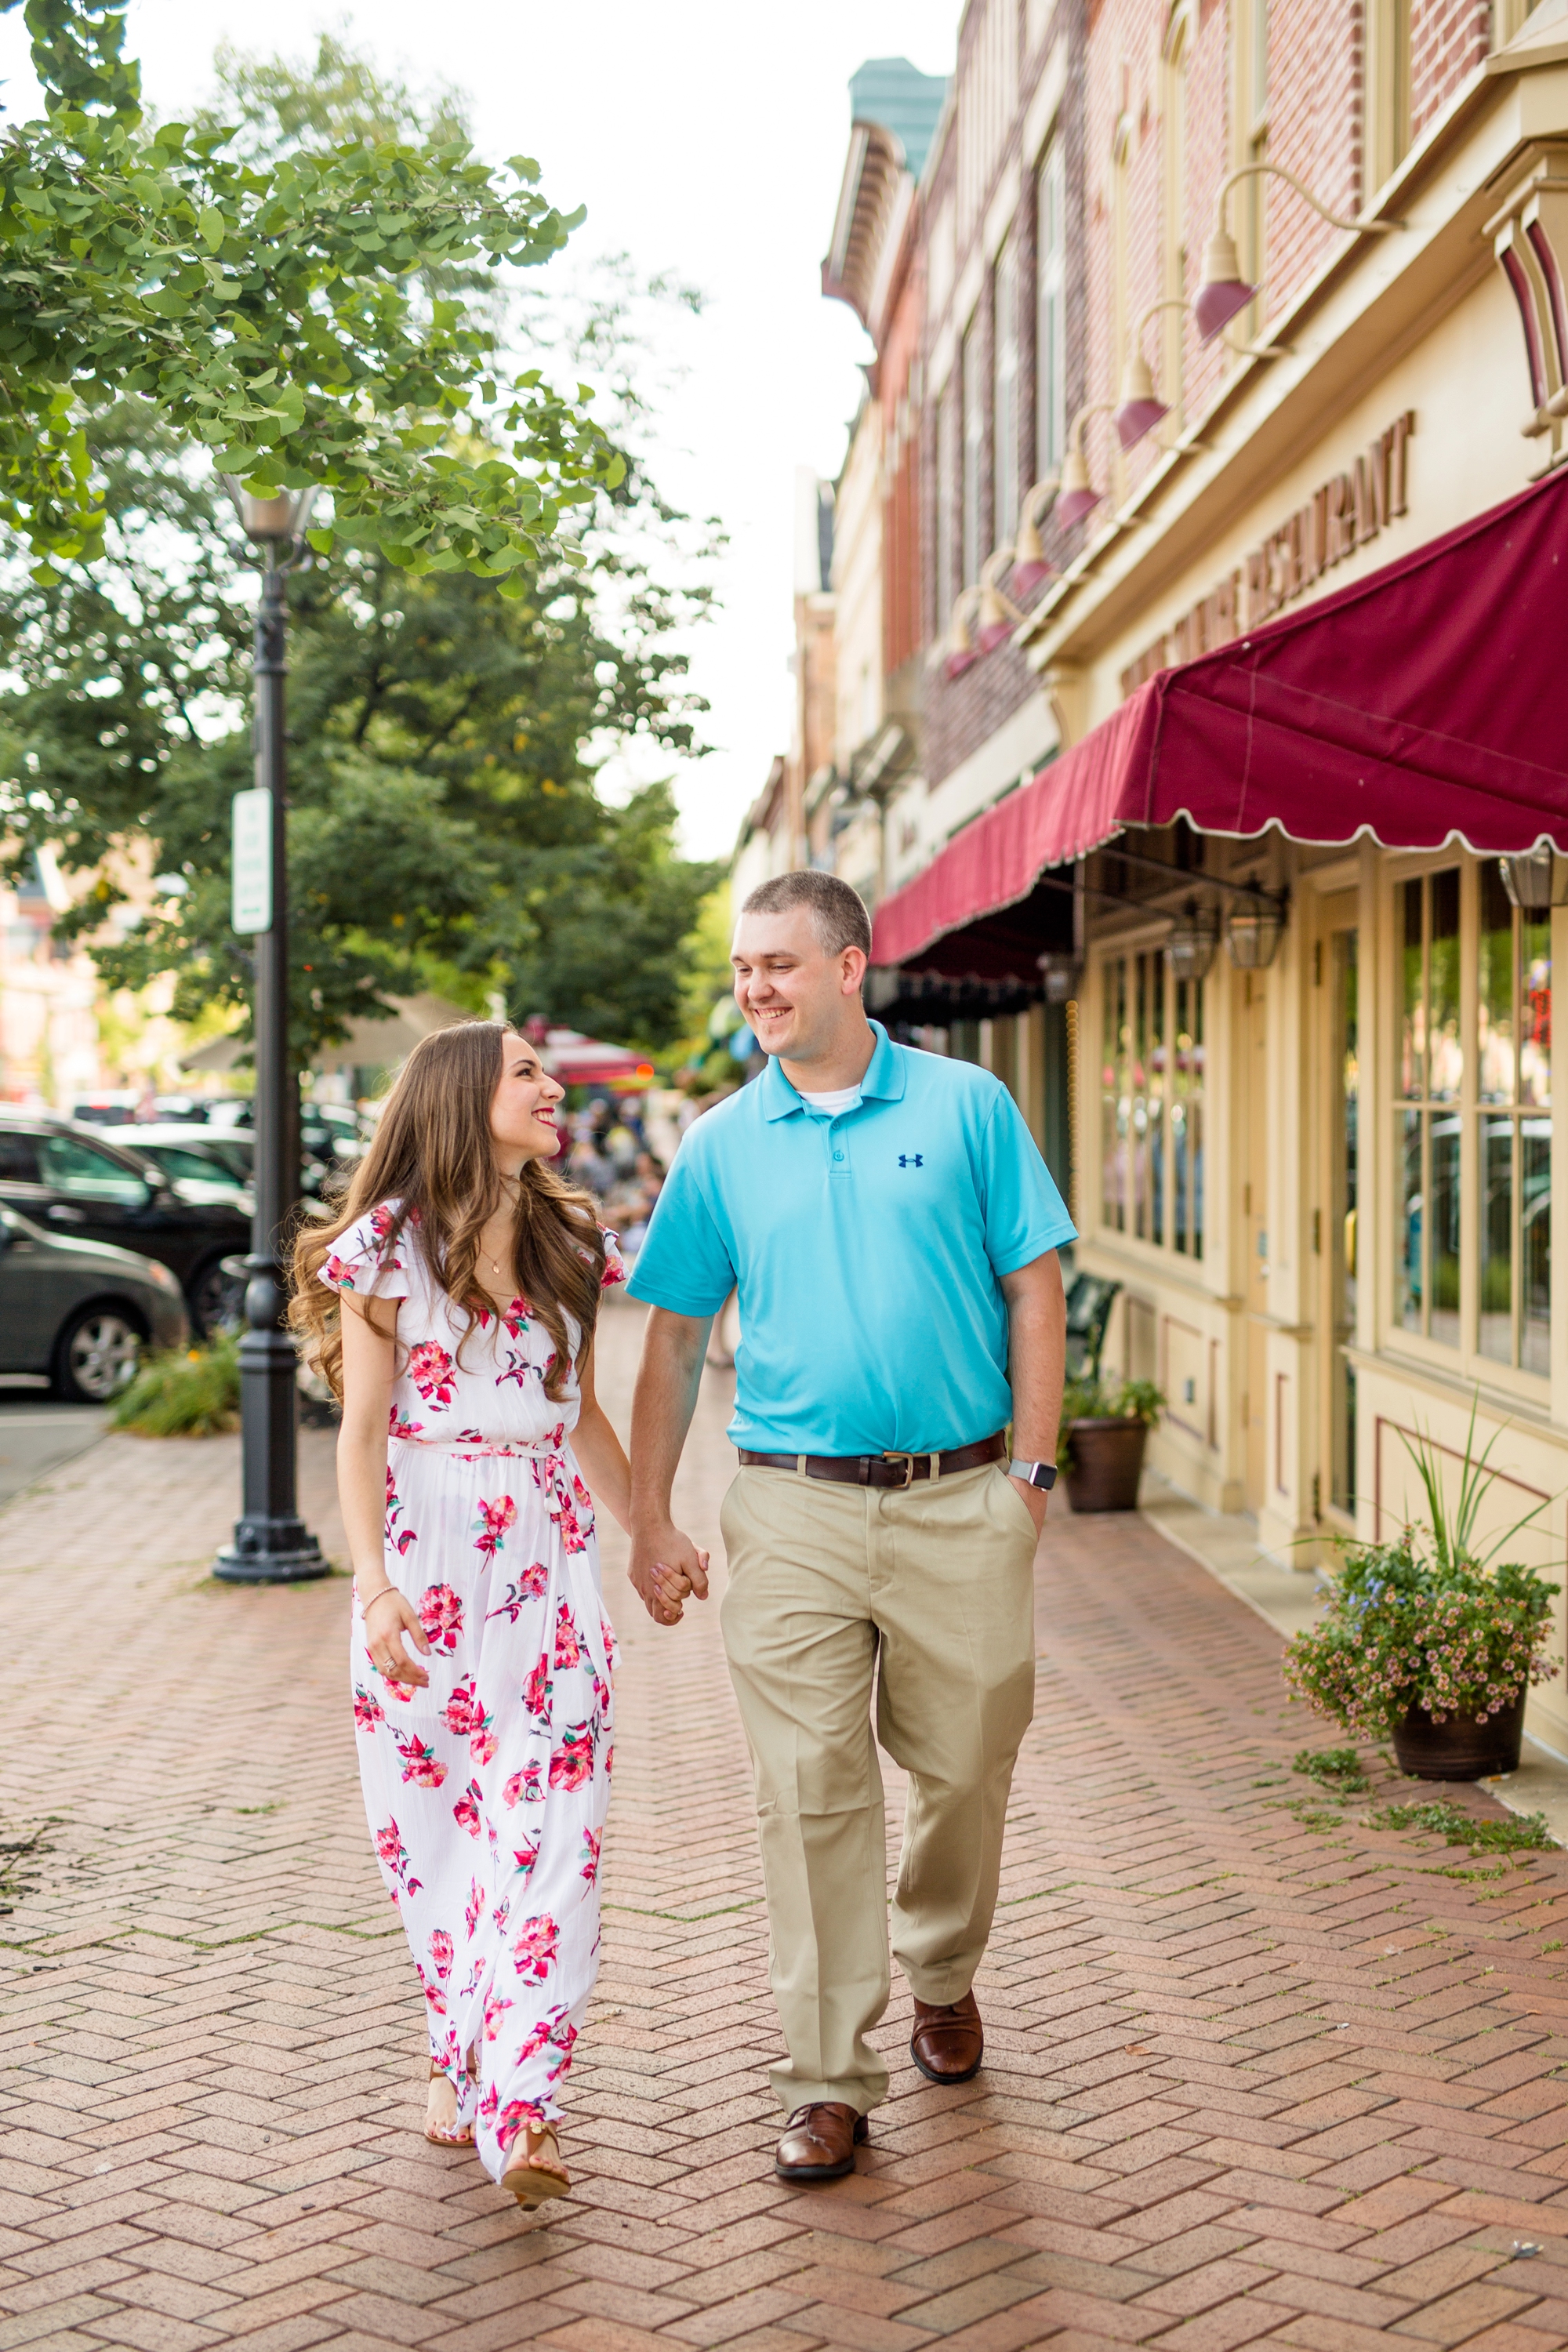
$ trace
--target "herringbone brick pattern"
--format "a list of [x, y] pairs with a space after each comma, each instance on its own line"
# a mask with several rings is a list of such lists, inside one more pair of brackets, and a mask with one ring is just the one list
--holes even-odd
[[[902, 1999], [880, 2033], [895, 2082], [853, 2180], [810, 2193], [774, 2181], [765, 2063], [776, 2046], [745, 1764], [710, 1608], [667, 1635], [616, 1601], [625, 1643], [601, 1987], [573, 2076], [571, 2203], [525, 2223], [465, 2156], [417, 2137], [419, 2022], [412, 1977], [370, 1863], [344, 1709], [345, 1583], [247, 1593], [204, 1580], [233, 1503], [233, 1444], [153, 1446], [113, 1439], [0, 1515], [12, 1844], [6, 1960], [0, 2348], [378, 2352], [384, 2347], [644, 2352], [656, 2346], [1081, 2352], [1128, 2345], [1213, 2352], [1255, 2344], [1346, 2352], [1393, 2343], [1533, 2352], [1568, 2344], [1568, 1857], [1490, 1859], [1331, 1819], [1289, 1761], [1319, 1731], [1282, 1707], [1272, 1633], [1142, 1523], [1052, 1519], [1040, 1566], [1041, 1703], [1017, 1784], [999, 1927], [980, 1985], [989, 2063], [971, 2086], [939, 2092], [908, 2065]], [[680, 1508], [715, 1546], [724, 1398], [705, 1394]], [[622, 1407], [640, 1316], [619, 1302], [603, 1331], [601, 1387]], [[306, 1507], [331, 1542], [330, 1441], [306, 1437]]]

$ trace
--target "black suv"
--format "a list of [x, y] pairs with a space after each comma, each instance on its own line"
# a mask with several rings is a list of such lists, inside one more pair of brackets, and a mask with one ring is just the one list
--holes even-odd
[[64, 1119], [8, 1110], [0, 1114], [0, 1199], [47, 1231], [68, 1238], [95, 1241], [138, 1252], [168, 1266], [181, 1281], [195, 1329], [204, 1337], [237, 1317], [244, 1282], [224, 1272], [222, 1259], [248, 1250], [251, 1230], [230, 1182], [170, 1178], [153, 1160], [136, 1153], [127, 1130], [117, 1130], [113, 1142], [101, 1130]]

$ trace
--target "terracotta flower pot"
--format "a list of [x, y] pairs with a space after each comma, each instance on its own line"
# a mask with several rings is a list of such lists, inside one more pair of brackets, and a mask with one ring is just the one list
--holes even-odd
[[1063, 1477], [1068, 1501], [1075, 1514], [1136, 1509], [1141, 1472], [1149, 1433], [1146, 1423], [1120, 1416], [1079, 1419], [1071, 1424], [1069, 1434], [1070, 1461]]
[[1422, 1706], [1413, 1706], [1394, 1731], [1393, 1744], [1399, 1765], [1407, 1775], [1435, 1780], [1468, 1780], [1516, 1770], [1520, 1762], [1526, 1694], [1522, 1688], [1515, 1699], [1479, 1725], [1473, 1717], [1450, 1716], [1437, 1725]]

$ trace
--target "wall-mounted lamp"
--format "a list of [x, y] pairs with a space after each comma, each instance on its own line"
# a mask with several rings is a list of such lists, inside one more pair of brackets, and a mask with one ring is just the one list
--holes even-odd
[[1046, 1001], [1057, 1004], [1076, 1001], [1080, 993], [1084, 966], [1082, 956], [1073, 952], [1055, 951], [1042, 954], [1037, 958], [1037, 966], [1041, 972]]
[[1104, 494], [1092, 485], [1084, 446], [1084, 429], [1090, 416], [1111, 413], [1112, 404], [1106, 402], [1087, 404], [1076, 413], [1068, 431], [1068, 444], [1055, 509], [1057, 519], [1063, 528], [1069, 528], [1086, 518], [1101, 500]]
[[1219, 917], [1214, 908], [1189, 898], [1168, 935], [1164, 945], [1173, 977], [1179, 982], [1199, 982], [1206, 977], [1214, 962], [1219, 941]]
[[1184, 298], [1163, 298], [1148, 308], [1133, 333], [1124, 371], [1120, 402], [1112, 417], [1123, 451], [1129, 451], [1169, 414], [1169, 405], [1158, 398], [1150, 367], [1142, 348], [1148, 323], [1162, 310], [1171, 309], [1186, 310]]
[[979, 587], [979, 652], [986, 656], [1011, 636], [1013, 631], [1026, 616], [1001, 592], [996, 577], [1015, 562], [1015, 549], [1009, 545], [994, 551], [982, 568]]
[[1228, 201], [1231, 189], [1245, 177], [1268, 173], [1284, 179], [1331, 227], [1365, 234], [1384, 234], [1404, 226], [1404, 223], [1342, 218], [1331, 213], [1299, 178], [1278, 163], [1262, 161], [1242, 164], [1224, 180], [1218, 196], [1215, 230], [1205, 246], [1200, 285], [1192, 306], [1201, 341], [1207, 342], [1252, 301], [1259, 289], [1242, 278], [1237, 248], [1228, 226]]
[[1040, 583], [1055, 574], [1056, 569], [1046, 556], [1040, 534], [1040, 522], [1060, 488], [1060, 473], [1053, 472], [1029, 488], [1021, 504], [1018, 527], [1014, 544], [1010, 586], [1015, 597], [1026, 598]]
[[1552, 907], [1556, 877], [1554, 853], [1551, 846], [1543, 844], [1529, 853], [1499, 858], [1499, 869], [1503, 887], [1512, 905], [1523, 912], [1540, 915]]
[[1226, 941], [1233, 964], [1241, 971], [1265, 970], [1271, 963], [1285, 929], [1286, 903], [1283, 895], [1268, 892], [1251, 880], [1226, 919]]
[[981, 593], [978, 587], [971, 585], [961, 592], [953, 604], [947, 630], [939, 648], [944, 676], [951, 681], [961, 676], [979, 659], [980, 653], [972, 635], [971, 625], [979, 609]]

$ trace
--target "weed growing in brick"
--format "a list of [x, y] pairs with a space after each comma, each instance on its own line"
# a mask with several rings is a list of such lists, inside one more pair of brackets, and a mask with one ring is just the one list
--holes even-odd
[[1301, 1749], [1295, 1757], [1292, 1769], [1344, 1799], [1365, 1792], [1371, 1784], [1362, 1766], [1358, 1752], [1353, 1747], [1345, 1746], [1323, 1750]]
[[1416, 1830], [1441, 1836], [1448, 1846], [1468, 1846], [1473, 1852], [1552, 1851], [1556, 1847], [1542, 1813], [1512, 1817], [1503, 1821], [1479, 1820], [1445, 1800], [1389, 1806], [1369, 1816], [1369, 1827], [1381, 1830]]

